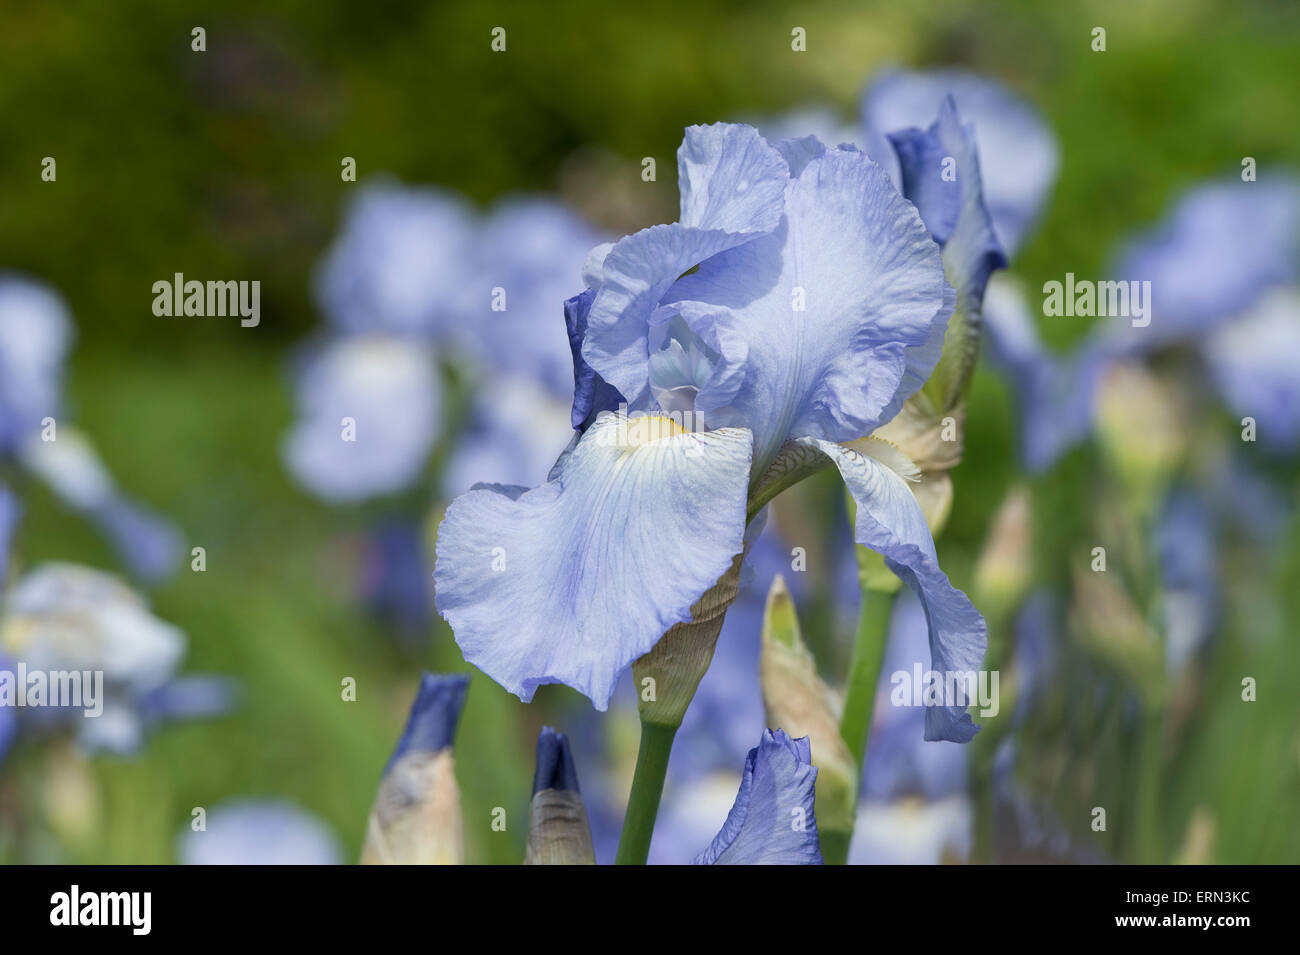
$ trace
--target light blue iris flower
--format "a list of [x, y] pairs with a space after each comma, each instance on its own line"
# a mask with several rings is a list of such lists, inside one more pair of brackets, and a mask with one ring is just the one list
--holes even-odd
[[1056, 178], [1060, 156], [1055, 139], [1036, 109], [991, 79], [956, 70], [918, 72], [889, 70], [879, 75], [865, 90], [861, 104], [866, 151], [888, 171], [896, 183], [902, 184], [901, 170], [888, 141], [891, 134], [910, 127], [924, 128], [930, 123], [947, 97], [952, 96], [962, 117], [973, 126], [978, 153], [981, 158], [984, 198], [1001, 244], [1009, 256], [1013, 256], [1041, 214]]
[[12, 460], [44, 480], [62, 500], [100, 528], [133, 574], [147, 581], [158, 581], [176, 570], [180, 551], [179, 534], [169, 522], [122, 494], [88, 440], [65, 420], [62, 396], [63, 366], [75, 332], [65, 302], [49, 287], [12, 273], [0, 273], [0, 461]]
[[[939, 248], [915, 211], [876, 164], [852, 148], [828, 150], [812, 138], [770, 145], [751, 127], [722, 124], [688, 129], [679, 156], [681, 221], [647, 229], [594, 252], [584, 271], [593, 288], [567, 303], [578, 383], [573, 419], [587, 426], [541, 487], [486, 487], [453, 501], [440, 530], [435, 577], [438, 603], [467, 659], [527, 702], [543, 683], [566, 682], [606, 709], [618, 675], [673, 625], [690, 619], [691, 607], [743, 550], [750, 503], [809, 464], [837, 466], [857, 502], [857, 541], [880, 552], [926, 604], [936, 668], [977, 669], [984, 650], [984, 622], [939, 568], [928, 526], [904, 478], [874, 457], [870, 441], [848, 446], [891, 418], [933, 372], [956, 295], [944, 279]], [[929, 731], [940, 737], [970, 738], [970, 718], [936, 706]], [[628, 412], [601, 407], [618, 393]]]
[[766, 729], [758, 746], [749, 751], [740, 787], [733, 806], [721, 830], [707, 849], [694, 859], [695, 864], [778, 865], [813, 865], [822, 863], [814, 809], [814, 792], [817, 769], [812, 765], [809, 738], [792, 739], [783, 731]]
[[188, 825], [177, 838], [177, 856], [180, 863], [187, 865], [336, 865], [342, 863], [342, 848], [338, 839], [324, 822], [293, 804], [282, 800], [239, 798], [222, 803], [207, 814], [204, 831], [195, 831]]

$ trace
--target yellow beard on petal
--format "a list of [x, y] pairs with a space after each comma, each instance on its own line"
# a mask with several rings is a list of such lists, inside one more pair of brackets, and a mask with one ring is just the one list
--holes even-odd
[[626, 419], [620, 444], [629, 448], [637, 448], [658, 440], [678, 436], [686, 433], [685, 429], [677, 422], [665, 415], [645, 415]]

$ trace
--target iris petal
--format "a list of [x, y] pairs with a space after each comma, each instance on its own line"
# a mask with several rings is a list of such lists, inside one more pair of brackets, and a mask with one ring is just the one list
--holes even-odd
[[588, 695], [599, 710], [606, 709], [618, 674], [653, 646], [672, 625], [689, 620], [693, 603], [725, 572], [741, 549], [752, 438], [743, 428], [692, 434], [679, 431], [651, 440], [636, 440], [638, 428], [673, 427], [667, 419], [603, 414], [560, 462], [550, 482], [534, 489], [477, 488], [453, 501], [440, 528], [435, 576], [437, 605], [452, 627], [466, 658], [526, 702], [543, 683], [563, 682]]
[[[943, 249], [942, 259], [946, 278], [957, 291], [957, 306], [942, 345], [943, 356], [924, 391], [942, 412], [954, 407], [964, 394], [977, 355], [983, 296], [991, 273], [1007, 264], [986, 206], [979, 159], [973, 127], [962, 124], [952, 97], [946, 97], [940, 106], [938, 120], [926, 130], [910, 129], [889, 136], [899, 158], [904, 195], [915, 203], [927, 228]], [[952, 163], [952, 176], [943, 175], [948, 163]]]
[[914, 72], [892, 71], [883, 74], [866, 89], [861, 108], [867, 136], [867, 151], [899, 181], [896, 160], [886, 138], [889, 133], [929, 123], [945, 97], [951, 96], [964, 117], [972, 123], [985, 169], [984, 192], [997, 234], [1007, 252], [1013, 255], [1033, 225], [1046, 202], [1058, 170], [1059, 152], [1054, 137], [1035, 109], [990, 79], [960, 71]]
[[[855, 535], [857, 542], [881, 554], [891, 570], [917, 594], [925, 610], [928, 626], [932, 669], [940, 673], [978, 673], [987, 644], [986, 623], [965, 594], [953, 587], [939, 566], [927, 520], [904, 479], [874, 458], [834, 443], [804, 438], [801, 442], [827, 456], [835, 463], [856, 503]], [[968, 742], [978, 730], [966, 711], [966, 705], [927, 705], [925, 739]]]
[[[683, 310], [695, 310], [694, 330], [703, 332], [705, 307], [712, 307], [716, 338], [738, 338], [746, 344], [744, 381], [729, 402], [734, 414], [711, 423], [744, 425], [755, 433], [755, 466], [764, 470], [789, 434], [843, 441], [859, 437], [895, 415], [905, 399], [928, 378], [938, 357], [936, 334], [941, 338], [956, 297], [944, 280], [939, 252], [914, 207], [898, 194], [880, 167], [856, 150], [840, 148], [809, 161], [787, 190], [784, 219], [775, 232], [715, 256], [674, 285], [668, 299]], [[699, 393], [702, 402], [712, 399], [708, 386]]]
[[654, 226], [619, 240], [606, 254], [599, 268], [600, 286], [591, 305], [588, 331], [582, 353], [587, 363], [624, 396], [635, 410], [649, 407], [647, 328], [652, 312], [668, 288], [683, 273], [712, 256], [772, 231], [779, 224], [788, 169], [783, 159], [751, 126], [717, 124], [688, 128], [678, 155], [682, 215], [678, 223]]
[[733, 864], [807, 865], [822, 863], [814, 809], [814, 792], [817, 769], [811, 765], [809, 738], [792, 739], [782, 730], [766, 729], [758, 746], [750, 750], [735, 803], [722, 828], [709, 847], [693, 861], [697, 865]]

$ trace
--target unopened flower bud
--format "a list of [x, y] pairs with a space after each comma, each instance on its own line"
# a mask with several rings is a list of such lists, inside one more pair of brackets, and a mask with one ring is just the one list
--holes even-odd
[[768, 595], [763, 625], [760, 670], [767, 725], [787, 731], [790, 736], [810, 738], [812, 762], [819, 770], [816, 786], [816, 814], [824, 841], [839, 834], [846, 840], [852, 832], [858, 785], [858, 775], [853, 758], [840, 733], [840, 703], [817, 673], [814, 658], [803, 642], [794, 603], [782, 577], [777, 574]]
[[405, 729], [384, 772], [371, 814], [361, 864], [460, 864], [464, 860], [459, 793], [454, 773], [452, 743], [470, 679], [464, 675], [437, 676], [425, 673]]
[[530, 824], [525, 864], [544, 865], [595, 864], [594, 849], [588, 818], [580, 793], [576, 769], [567, 737], [549, 727], [543, 727], [538, 740], [536, 766], [530, 814]]

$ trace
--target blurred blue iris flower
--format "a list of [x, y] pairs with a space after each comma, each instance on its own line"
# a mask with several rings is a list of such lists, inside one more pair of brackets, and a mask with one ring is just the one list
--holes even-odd
[[1018, 399], [1021, 457], [1029, 471], [1042, 472], [1092, 431], [1098, 390], [1109, 368], [1119, 361], [1148, 359], [1156, 351], [1174, 346], [1190, 346], [1228, 406], [1239, 415], [1257, 420], [1259, 443], [1273, 451], [1291, 453], [1300, 448], [1300, 411], [1293, 368], [1300, 355], [1300, 294], [1295, 287], [1300, 271], [1300, 181], [1282, 172], [1264, 171], [1256, 183], [1231, 180], [1201, 185], [1182, 198], [1159, 226], [1125, 244], [1110, 272], [1118, 279], [1151, 282], [1150, 326], [1136, 327], [1124, 316], [1098, 322], [1070, 355], [1056, 355], [1041, 342], [1027, 295], [1013, 280], [994, 280], [988, 292], [984, 317], [994, 362], [1007, 377]]
[[[303, 348], [294, 373], [298, 416], [284, 442], [284, 457], [290, 473], [306, 490], [334, 504], [400, 496], [432, 479], [428, 466], [441, 441], [452, 441], [438, 484], [444, 494], [454, 495], [483, 480], [510, 483], [542, 481], [568, 438], [563, 427], [572, 395], [571, 359], [561, 329], [561, 302], [579, 288], [581, 260], [600, 235], [557, 202], [537, 197], [509, 197], [482, 216], [465, 199], [445, 190], [405, 186], [383, 179], [364, 186], [347, 210], [339, 236], [323, 256], [315, 275], [315, 295], [327, 322], [325, 331]], [[425, 633], [432, 606], [429, 565], [419, 524], [423, 514], [410, 513], [409, 501], [369, 530], [361, 590], [366, 603], [402, 633]], [[450, 370], [471, 396], [461, 430], [447, 429], [448, 375]]]
[[227, 801], [213, 808], [207, 815], [204, 829], [195, 831], [188, 825], [177, 838], [177, 855], [179, 863], [187, 865], [336, 865], [342, 863], [342, 850], [339, 840], [324, 822], [293, 804], [282, 800], [239, 798]]
[[580, 262], [600, 235], [558, 203], [542, 198], [508, 197], [486, 216], [479, 216], [464, 199], [442, 190], [409, 187], [383, 180], [364, 186], [348, 210], [339, 236], [323, 257], [315, 278], [316, 298], [328, 321], [328, 335], [308, 346], [295, 375], [299, 416], [285, 442], [285, 459], [291, 473], [308, 490], [333, 503], [393, 495], [417, 484], [443, 431], [443, 364], [454, 364], [476, 396], [470, 426], [452, 454], [450, 483], [455, 491], [467, 468], [460, 455], [482, 468], [474, 480], [542, 479], [561, 447], [540, 439], [537, 452], [514, 440], [522, 426], [517, 411], [528, 405], [556, 421], [572, 395], [571, 361], [560, 326], [562, 301], [578, 289]]
[[[673, 625], [690, 619], [692, 606], [743, 550], [751, 503], [812, 461], [839, 469], [858, 505], [857, 541], [884, 554], [891, 568], [919, 593], [928, 610], [934, 666], [942, 670], [977, 670], [984, 648], [984, 620], [939, 569], [928, 525], [904, 477], [877, 458], [897, 460], [885, 443], [862, 439], [893, 416], [935, 369], [956, 296], [945, 277], [936, 240], [880, 167], [854, 148], [828, 149], [812, 137], [769, 145], [751, 126], [720, 124], [689, 128], [679, 152], [680, 222], [650, 228], [593, 251], [583, 271], [591, 288], [566, 304], [575, 361], [574, 423], [583, 428], [541, 487], [484, 487], [455, 499], [440, 529], [435, 575], [438, 603], [467, 659], [526, 701], [543, 683], [567, 682], [605, 709], [619, 674]], [[968, 739], [975, 731], [962, 707], [933, 707], [926, 731], [938, 738]]]
[[220, 677], [176, 675], [186, 650], [185, 637], [176, 627], [154, 616], [138, 594], [113, 575], [73, 564], [49, 563], [37, 566], [19, 579], [7, 595], [0, 620], [0, 651], [32, 672], [90, 671], [103, 673], [101, 713], [86, 717], [80, 708], [26, 707], [17, 716], [34, 730], [55, 725], [72, 729], [85, 750], [127, 754], [139, 749], [150, 729], [166, 721], [212, 717], [227, 712], [236, 702], [235, 684]]
[[88, 440], [65, 421], [62, 394], [63, 367], [75, 331], [64, 301], [49, 287], [13, 273], [0, 273], [0, 464], [11, 461], [46, 482], [62, 501], [100, 527], [132, 574], [147, 582], [156, 582], [170, 575], [177, 567], [180, 549], [179, 533], [169, 522], [122, 494]]

